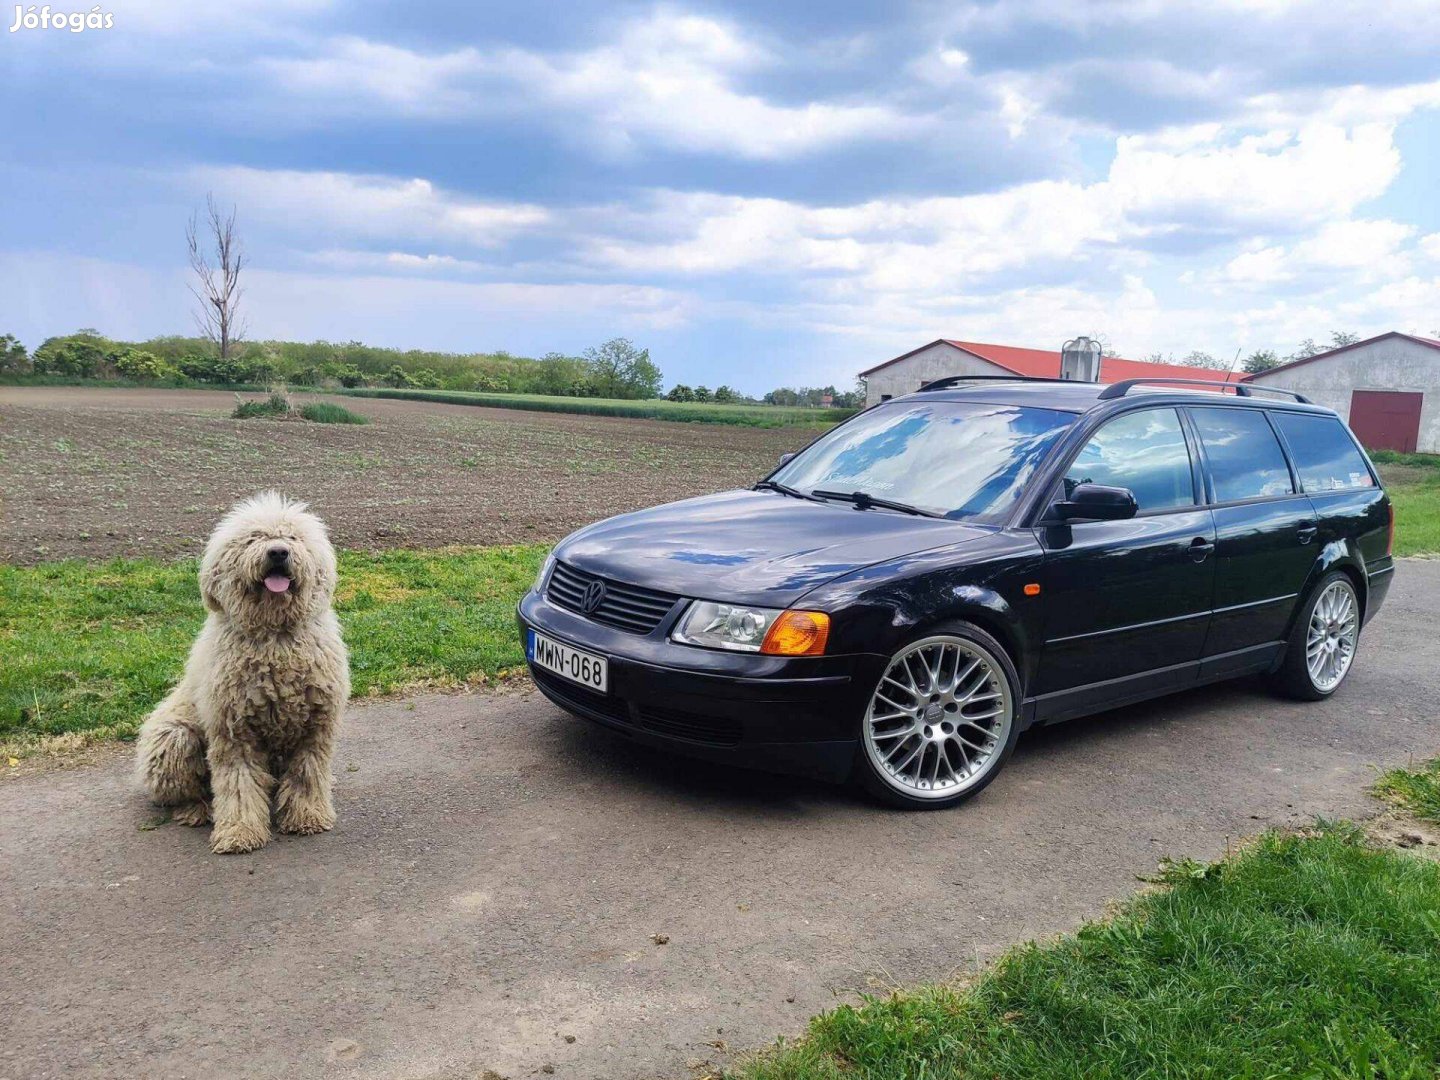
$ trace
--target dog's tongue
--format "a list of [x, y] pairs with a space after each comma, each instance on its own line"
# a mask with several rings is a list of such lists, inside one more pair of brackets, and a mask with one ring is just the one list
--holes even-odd
[[277, 574], [268, 575], [264, 580], [264, 584], [267, 589], [273, 593], [282, 593], [287, 592], [290, 586], [291, 580], [288, 576]]

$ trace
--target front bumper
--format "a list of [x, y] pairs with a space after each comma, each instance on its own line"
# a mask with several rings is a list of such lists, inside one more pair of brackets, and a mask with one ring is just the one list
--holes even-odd
[[863, 711], [885, 659], [867, 654], [805, 658], [783, 658], [696, 648], [669, 642], [670, 619], [646, 636], [605, 627], [551, 604], [533, 590], [520, 601], [516, 618], [523, 638], [530, 628], [576, 647], [608, 658], [610, 693], [600, 694], [530, 665], [531, 678], [549, 699], [569, 712], [603, 725], [638, 742], [718, 762], [839, 781], [849, 777]]

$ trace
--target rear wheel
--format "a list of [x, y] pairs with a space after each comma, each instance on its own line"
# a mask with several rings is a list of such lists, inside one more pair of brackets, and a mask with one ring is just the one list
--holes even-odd
[[1005, 650], [988, 634], [969, 623], [953, 623], [937, 628], [900, 648], [891, 658], [864, 712], [856, 772], [864, 788], [888, 803], [910, 809], [938, 809], [954, 805], [979, 792], [998, 773], [1018, 737], [1019, 679]]
[[1330, 696], [1338, 689], [1350, 670], [1358, 644], [1360, 628], [1360, 602], [1353, 583], [1347, 574], [1336, 570], [1322, 578], [1302, 604], [1289, 640], [1284, 661], [1274, 677], [1275, 686], [1284, 694], [1302, 700], [1321, 700]]

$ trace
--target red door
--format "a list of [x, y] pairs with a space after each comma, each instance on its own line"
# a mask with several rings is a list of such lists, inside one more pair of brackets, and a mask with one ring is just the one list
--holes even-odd
[[1352, 394], [1349, 423], [1362, 445], [1369, 449], [1388, 449], [1404, 452], [1412, 452], [1416, 450], [1424, 394], [1417, 392], [1354, 390]]

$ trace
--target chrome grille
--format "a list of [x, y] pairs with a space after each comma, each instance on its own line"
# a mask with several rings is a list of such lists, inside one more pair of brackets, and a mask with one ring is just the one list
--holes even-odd
[[[557, 561], [552, 569], [546, 591], [547, 598], [558, 606], [582, 615], [600, 624], [638, 634], [650, 634], [670, 612], [679, 597], [607, 579]], [[597, 580], [604, 583], [604, 597], [593, 611], [586, 612], [584, 606], [587, 591]]]

